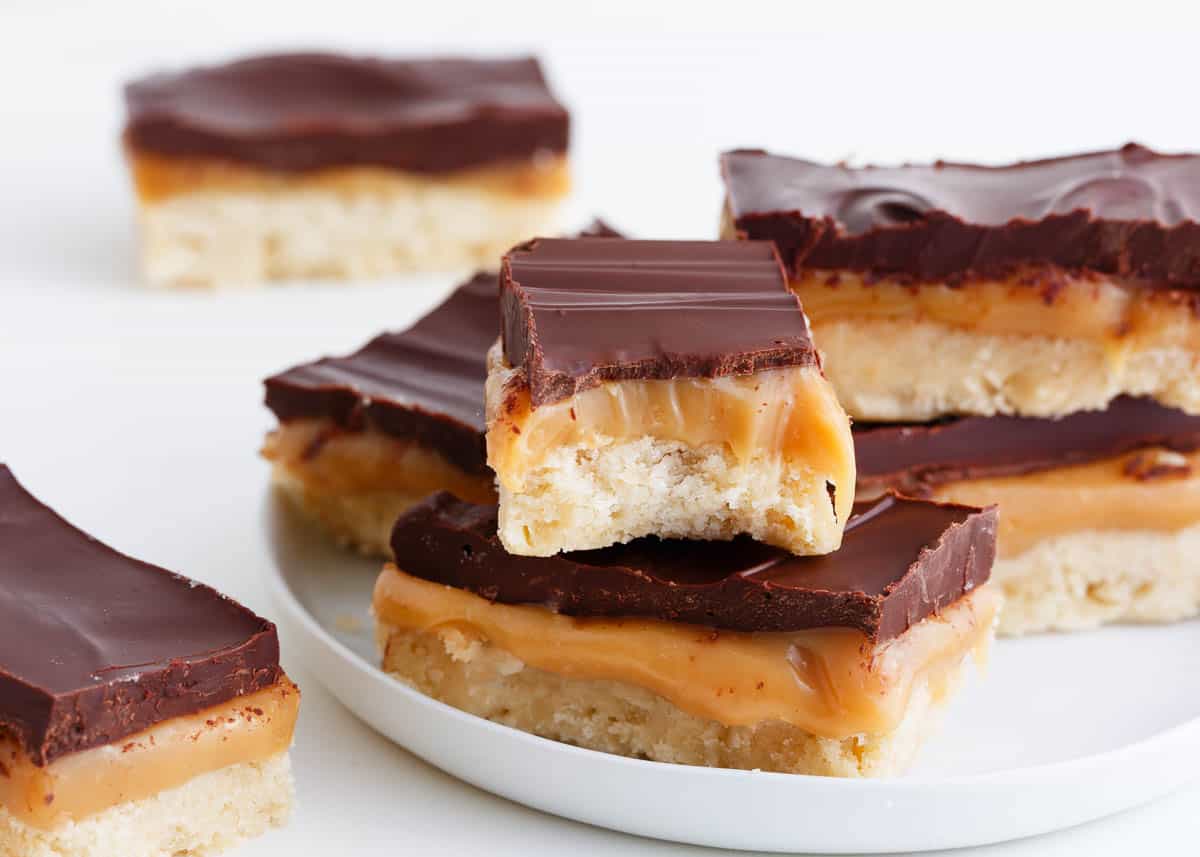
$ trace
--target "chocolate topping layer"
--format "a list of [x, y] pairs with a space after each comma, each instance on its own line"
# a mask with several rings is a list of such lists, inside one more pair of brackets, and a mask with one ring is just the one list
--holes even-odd
[[789, 631], [820, 627], [857, 628], [876, 643], [897, 637], [914, 624], [948, 606], [988, 579], [995, 554], [996, 510], [887, 497], [860, 507], [847, 525], [841, 550], [824, 556], [801, 557], [743, 538], [728, 542], [640, 539], [626, 545], [542, 558], [506, 554], [496, 537], [497, 507], [468, 504], [442, 492], [409, 509], [396, 523], [391, 542], [397, 565], [407, 574], [474, 592], [490, 600], [512, 604], [538, 604], [565, 615], [644, 617], [743, 631]]
[[148, 77], [126, 85], [126, 142], [135, 150], [171, 156], [220, 158], [278, 171], [293, 172], [340, 166], [374, 165], [422, 173], [438, 173], [493, 163], [529, 160], [541, 152], [565, 153], [568, 142], [568, 113], [550, 92], [537, 59], [472, 60], [464, 59], [387, 60], [320, 54], [287, 54], [254, 57], [222, 65]]
[[5, 467], [0, 464], [0, 734], [13, 734], [36, 765], [43, 766], [66, 754], [108, 744], [172, 718], [192, 714], [238, 696], [270, 687], [280, 678], [278, 642], [274, 625], [206, 586], [116, 552], [77, 529], [28, 493]]
[[739, 234], [747, 238], [775, 240], [786, 265], [793, 273], [802, 268], [861, 271], [923, 283], [956, 282], [972, 278], [999, 278], [1028, 267], [1053, 266], [1074, 272], [1103, 274], [1133, 285], [1173, 289], [1200, 289], [1200, 155], [1162, 155], [1134, 143], [1117, 150], [993, 167], [941, 162], [919, 166], [848, 168], [746, 150], [724, 153], [721, 163], [730, 215]]
[[[497, 275], [481, 272], [455, 290], [450, 297], [406, 331], [382, 333], [357, 352], [345, 357], [326, 358], [289, 369], [265, 380], [267, 405], [281, 422], [304, 418], [325, 418], [348, 430], [358, 430], [370, 426], [394, 436], [413, 440], [440, 453], [467, 473], [487, 474], [483, 409], [487, 351], [498, 337], [499, 313]], [[622, 238], [622, 234], [597, 218], [579, 234], [599, 238]]]
[[599, 384], [611, 381], [742, 375], [772, 368], [819, 364], [798, 299], [790, 294], [774, 248], [767, 242], [631, 241], [537, 239], [512, 250], [503, 260], [500, 288], [504, 355], [511, 366], [524, 370], [534, 407], [564, 399]]
[[859, 487], [896, 490], [920, 496], [938, 484], [965, 479], [1024, 474], [1117, 456], [1143, 447], [1160, 446], [1183, 452], [1200, 449], [1200, 419], [1146, 398], [1117, 397], [1106, 410], [1079, 412], [1056, 420], [1005, 416], [957, 418], [929, 424], [854, 424], [854, 436]]
[[448, 299], [406, 331], [384, 333], [348, 357], [326, 358], [290, 369], [266, 380], [266, 403], [281, 422], [301, 418], [327, 418], [345, 429], [356, 430], [369, 425], [390, 435], [413, 440], [440, 453], [467, 473], [487, 473], [484, 439], [484, 385], [486, 378], [486, 353], [498, 335], [497, 275], [479, 274], [458, 288]]

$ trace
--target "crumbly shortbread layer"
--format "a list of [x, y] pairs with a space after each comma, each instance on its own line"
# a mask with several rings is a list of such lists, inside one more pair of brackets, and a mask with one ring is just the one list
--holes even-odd
[[522, 370], [507, 366], [499, 343], [490, 350], [486, 393], [488, 462], [495, 471], [500, 504], [499, 536], [508, 552], [535, 556], [602, 547], [648, 535], [701, 539], [730, 539], [742, 532], [799, 554], [822, 554], [837, 549], [854, 497], [853, 442], [847, 417], [819, 368], [803, 366], [775, 369], [744, 376], [634, 380], [607, 383], [535, 409]]
[[670, 763], [846, 777], [887, 776], [900, 773], [909, 765], [926, 736], [935, 730], [947, 701], [961, 676], [941, 680], [936, 692], [926, 680], [913, 687], [903, 719], [893, 731], [882, 735], [859, 735], [840, 739], [819, 737], [796, 726], [778, 721], [732, 726], [687, 713], [660, 696], [637, 686], [619, 681], [573, 678], [532, 668], [504, 650], [474, 640], [451, 628], [424, 634], [380, 624], [379, 635], [385, 671], [430, 696], [465, 711], [540, 736], [604, 752]]
[[283, 177], [261, 184], [200, 186], [184, 192], [142, 198], [139, 209], [145, 279], [155, 287], [249, 286], [265, 281], [303, 278], [362, 279], [416, 271], [497, 268], [501, 254], [524, 239], [556, 230], [559, 204], [567, 190], [566, 162], [556, 161], [545, 169], [562, 173], [552, 192], [519, 193], [489, 181], [453, 180], [372, 169], [333, 182]]
[[306, 419], [285, 422], [267, 436], [261, 454], [273, 464], [273, 479], [297, 508], [324, 527], [339, 543], [357, 549], [366, 554], [387, 558], [391, 556], [389, 545], [392, 526], [403, 511], [429, 494], [445, 490], [473, 503], [495, 503], [493, 477], [465, 472], [434, 451], [375, 430], [345, 431], [326, 419]]
[[694, 448], [683, 443], [644, 436], [631, 441], [601, 440], [593, 444], [567, 446], [545, 454], [540, 465], [525, 474], [523, 489], [517, 492], [500, 485], [499, 537], [509, 552], [537, 556], [551, 555], [560, 551], [598, 548], [649, 535], [707, 540], [729, 540], [742, 533], [800, 554], [823, 554], [838, 548], [844, 523], [835, 513], [825, 478], [802, 464], [786, 465], [778, 457], [740, 462], [720, 443]]
[[273, 469], [273, 481], [290, 503], [306, 517], [317, 524], [340, 545], [358, 551], [364, 555], [387, 559], [391, 557], [390, 540], [392, 528], [400, 514], [427, 495], [399, 490], [383, 490], [349, 493], [325, 493], [315, 490], [280, 465]]
[[1097, 530], [1075, 532], [1042, 541], [1017, 556], [996, 560], [992, 580], [1004, 593], [1006, 598], [998, 633], [1011, 636], [1049, 630], [1068, 631], [1086, 629], [1114, 622], [1160, 623], [1177, 621], [1200, 614], [1200, 524], [1174, 532]]
[[852, 418], [873, 421], [924, 421], [948, 414], [1016, 414], [1038, 417], [1062, 416], [1079, 410], [1102, 409], [1120, 394], [1149, 396], [1169, 406], [1200, 415], [1200, 351], [1177, 344], [1159, 345], [1131, 342], [1058, 338], [1035, 335], [989, 335], [932, 322], [903, 319], [857, 319], [826, 322], [813, 318], [813, 338], [823, 356], [825, 369], [842, 405]]
[[255, 837], [286, 822], [294, 796], [289, 757], [286, 752], [265, 761], [239, 764], [199, 776], [183, 785], [141, 800], [121, 804], [84, 820], [65, 824], [49, 832], [22, 823], [0, 805], [0, 854], [4, 857], [202, 857], [221, 852], [248, 838]]

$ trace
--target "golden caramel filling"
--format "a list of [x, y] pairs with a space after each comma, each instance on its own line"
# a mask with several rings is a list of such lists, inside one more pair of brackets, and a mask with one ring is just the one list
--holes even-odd
[[418, 497], [445, 490], [473, 503], [495, 503], [496, 499], [493, 476], [466, 473], [435, 451], [375, 430], [347, 431], [324, 419], [304, 419], [285, 422], [267, 436], [262, 452], [263, 456], [303, 483], [306, 489], [323, 496], [395, 491]]
[[954, 287], [941, 284], [910, 285], [884, 279], [867, 283], [856, 273], [810, 270], [790, 278], [790, 284], [811, 319], [819, 345], [819, 325], [834, 321], [896, 319], [931, 322], [1000, 335], [1027, 335], [1107, 341], [1114, 350], [1113, 359], [1120, 360], [1122, 349], [1137, 344], [1196, 349], [1200, 319], [1180, 294], [1123, 287], [1100, 278], [1082, 278], [1061, 273], [1016, 275], [1005, 281], [968, 282]]
[[114, 743], [64, 756], [43, 767], [36, 766], [13, 739], [0, 740], [0, 805], [23, 823], [46, 830], [87, 817], [123, 803], [140, 800], [181, 785], [198, 776], [236, 764], [263, 761], [287, 751], [291, 743], [299, 706], [300, 692], [285, 676], [275, 686], [190, 715], [172, 719]]
[[415, 173], [374, 166], [335, 167], [303, 172], [279, 172], [219, 159], [192, 157], [171, 157], [129, 150], [128, 156], [137, 195], [142, 202], [148, 203], [187, 193], [206, 191], [247, 191], [261, 193], [285, 190], [316, 189], [337, 193], [360, 195], [419, 191], [428, 187], [468, 186], [472, 189], [523, 197], [558, 197], [566, 194], [571, 186], [566, 156], [554, 156], [513, 164], [489, 165], [436, 174]]
[[415, 578], [388, 564], [377, 581], [373, 602], [376, 618], [387, 627], [424, 633], [453, 630], [508, 652], [530, 667], [570, 678], [624, 682], [654, 692], [686, 712], [732, 726], [780, 720], [820, 736], [838, 739], [864, 733], [888, 733], [902, 721], [912, 689], [920, 679], [928, 682], [935, 697], [940, 696], [952, 682], [965, 655], [986, 652], [1000, 599], [985, 588], [975, 591], [938, 616], [919, 623], [898, 639], [873, 647], [863, 633], [849, 629], [821, 629], [782, 633], [743, 633], [654, 620], [567, 617], [536, 606], [502, 605], [461, 590]]
[[1092, 530], [1141, 530], [1171, 532], [1200, 523], [1200, 451], [1185, 455], [1161, 449], [1150, 449], [1087, 464], [1015, 476], [966, 480], [938, 486], [935, 499], [980, 506], [999, 504], [998, 553], [1003, 558], [1016, 557], [1040, 541], [1073, 532]]
[[809, 366], [770, 370], [746, 376], [625, 381], [602, 384], [570, 398], [534, 409], [527, 387], [512, 387], [488, 400], [504, 400], [499, 413], [491, 414], [488, 435], [488, 460], [504, 487], [521, 492], [524, 474], [539, 466], [545, 454], [566, 447], [597, 448], [615, 440], [630, 440], [645, 436], [697, 446], [723, 444], [739, 462], [780, 458], [824, 476], [836, 486], [837, 519], [845, 521], [853, 501], [854, 461], [849, 421], [820, 370]]

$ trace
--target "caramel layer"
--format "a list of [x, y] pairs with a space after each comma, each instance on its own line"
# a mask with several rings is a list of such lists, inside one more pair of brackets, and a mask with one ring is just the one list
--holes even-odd
[[1200, 523], [1200, 452], [1184, 454], [1158, 449], [1147, 449], [1103, 461], [1016, 476], [966, 480], [937, 487], [934, 498], [969, 505], [999, 504], [998, 554], [1002, 559], [1020, 555], [1039, 541], [1068, 533], [1091, 530], [1141, 530], [1172, 532]]
[[[799, 367], [766, 371], [747, 376], [626, 381], [603, 384], [568, 399], [533, 409], [528, 388], [510, 383], [503, 393], [489, 393], [488, 402], [503, 401], [497, 413], [489, 413], [488, 460], [504, 487], [516, 492], [522, 491], [524, 474], [539, 466], [545, 453], [564, 447], [598, 448], [614, 440], [631, 440], [646, 436], [696, 447], [723, 443], [739, 461], [782, 459], [803, 466], [837, 486], [836, 509], [839, 521], [846, 521], [853, 501], [854, 461], [849, 422], [826, 379], [817, 368]], [[503, 383], [497, 374], [512, 371], [493, 367], [489, 388]]]
[[1000, 598], [984, 588], [964, 598], [936, 618], [924, 620], [901, 637], [873, 649], [862, 632], [848, 629], [823, 629], [785, 633], [740, 633], [653, 620], [570, 618], [540, 607], [494, 604], [475, 594], [415, 578], [388, 564], [377, 581], [373, 602], [377, 619], [386, 626], [430, 634], [451, 629], [511, 653], [530, 667], [574, 678], [625, 682], [652, 691], [688, 713], [732, 726], [780, 720], [829, 739], [889, 732], [901, 722], [915, 681], [925, 678], [938, 696], [967, 655], [987, 650]]
[[393, 490], [420, 497], [443, 490], [474, 503], [495, 503], [496, 497], [492, 478], [464, 472], [435, 451], [376, 430], [348, 431], [325, 419], [304, 419], [285, 422], [267, 436], [262, 452], [264, 457], [302, 481], [308, 490], [321, 495], [341, 495]]
[[1002, 335], [1030, 335], [1076, 339], [1100, 339], [1112, 344], [1115, 359], [1119, 359], [1122, 346], [1147, 345], [1196, 349], [1200, 320], [1187, 295], [1125, 288], [1101, 278], [1085, 278], [1061, 273], [1029, 272], [1004, 281], [969, 282], [961, 285], [927, 284], [911, 285], [883, 279], [868, 283], [855, 273], [811, 270], [789, 278], [791, 287], [800, 298], [812, 322], [819, 346], [819, 326], [826, 322], [859, 319], [903, 319], [933, 321], [949, 326]]
[[301, 173], [280, 173], [223, 160], [202, 158], [176, 158], [129, 150], [128, 157], [137, 195], [143, 203], [157, 202], [176, 195], [202, 191], [249, 191], [259, 193], [316, 189], [350, 195], [375, 195], [460, 185], [513, 196], [557, 198], [566, 194], [570, 187], [569, 170], [565, 156], [553, 156], [523, 163], [490, 165], [441, 174], [420, 174], [369, 166], [336, 167]]
[[264, 761], [288, 750], [291, 743], [299, 705], [299, 689], [284, 677], [277, 685], [186, 717], [173, 719], [109, 745], [65, 756], [44, 767], [35, 766], [18, 744], [10, 739], [0, 740], [0, 805], [24, 824], [45, 830], [85, 818], [123, 803], [140, 800], [183, 784], [200, 775], [241, 763]]

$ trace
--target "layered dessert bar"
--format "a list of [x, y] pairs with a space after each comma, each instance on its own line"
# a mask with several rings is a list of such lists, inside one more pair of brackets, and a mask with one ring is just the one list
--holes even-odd
[[285, 821], [293, 798], [288, 757], [300, 694], [281, 669], [275, 626], [206, 586], [115, 552], [77, 529], [35, 499], [0, 464], [0, 854], [27, 857], [150, 857], [211, 854]]
[[922, 421], [948, 414], [1055, 416], [1102, 408], [1120, 394], [1143, 396], [1195, 414], [1200, 408], [1200, 155], [1162, 155], [1132, 143], [1119, 150], [993, 167], [946, 163], [888, 168], [827, 165], [755, 151], [733, 151], [721, 158], [727, 196], [722, 235], [774, 240], [813, 325], [813, 334], [842, 403], [856, 421]]
[[535, 58], [383, 60], [319, 54], [267, 55], [134, 81], [125, 88], [127, 119], [124, 138], [138, 200], [146, 280], [158, 286], [213, 286], [302, 277], [362, 278], [420, 269], [472, 269], [490, 267], [511, 245], [552, 228], [569, 183], [567, 165], [568, 113], [552, 94]]
[[[497, 275], [482, 272], [457, 288], [450, 297], [406, 331], [384, 333], [350, 356], [323, 359], [294, 367], [265, 380], [266, 403], [280, 421], [264, 443], [263, 454], [272, 463], [274, 480], [297, 507], [324, 526], [338, 541], [386, 559], [392, 524], [408, 506], [434, 492], [446, 490], [475, 503], [495, 502], [494, 474], [486, 464], [484, 406], [487, 353], [500, 329]], [[580, 234], [598, 238], [621, 238], [620, 232], [596, 219]]]
[[339, 541], [378, 556], [389, 556], [388, 541], [396, 517], [408, 506], [431, 493], [445, 489], [473, 502], [495, 502], [494, 477], [486, 462], [484, 439], [484, 391], [487, 349], [494, 343], [499, 325], [497, 276], [481, 273], [460, 287], [442, 304], [406, 331], [381, 334], [354, 354], [297, 366], [265, 380], [266, 403], [280, 422], [267, 438], [262, 454], [272, 462], [274, 480], [299, 509], [323, 525]]
[[775, 250], [769, 242], [700, 242], [537, 239], [506, 254], [501, 273], [502, 338], [490, 352], [486, 392], [488, 462], [496, 473], [500, 508], [499, 538], [511, 553], [537, 556], [622, 543], [644, 535], [719, 540], [743, 533], [803, 555], [836, 550], [853, 502], [854, 460], [848, 420], [823, 373], [800, 304], [788, 290]]
[[1200, 614], [1200, 418], [1144, 398], [1118, 397], [1103, 411], [1081, 412], [1058, 420], [996, 416], [949, 419], [930, 424], [888, 425], [855, 424], [859, 496], [870, 497], [892, 489], [940, 500], [974, 504], [999, 504], [1000, 522], [994, 580], [1007, 599], [999, 630], [1006, 634], [1087, 628], [1113, 621], [1166, 622]]
[[410, 509], [396, 524], [392, 542], [395, 558], [377, 580], [373, 601], [384, 670], [433, 698], [489, 720], [586, 748], [664, 762], [837, 776], [884, 776], [902, 772], [948, 702], [969, 655], [987, 651], [1000, 598], [985, 586], [994, 554], [996, 511], [885, 496], [866, 507], [848, 524], [842, 549], [826, 556], [801, 558], [743, 537], [726, 543], [643, 539], [625, 545], [543, 558], [508, 554], [497, 537], [497, 507], [476, 506], [441, 493]]

